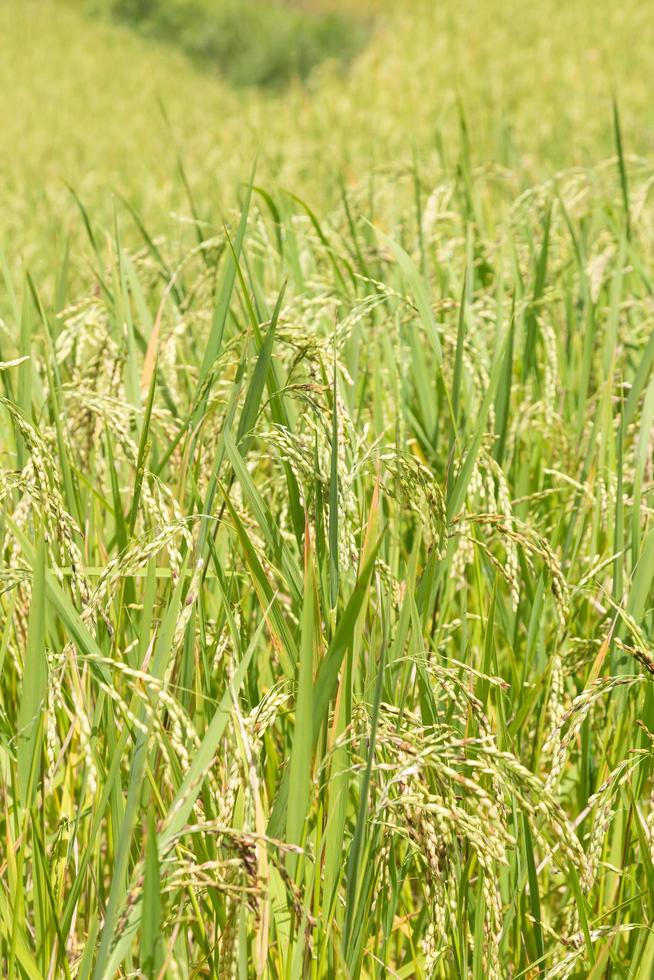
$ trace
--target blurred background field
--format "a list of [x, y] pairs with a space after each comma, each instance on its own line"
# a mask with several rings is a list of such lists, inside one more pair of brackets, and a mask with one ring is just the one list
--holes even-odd
[[[12, 255], [23, 254], [31, 265], [80, 225], [64, 182], [70, 183], [101, 222], [111, 217], [111, 193], [123, 195], [140, 211], [149, 228], [170, 232], [172, 214], [187, 214], [187, 203], [176, 171], [176, 146], [204, 218], [216, 222], [257, 155], [260, 182], [290, 188], [324, 213], [336, 199], [341, 177], [351, 184], [387, 167], [399, 170], [416, 156], [426, 177], [456, 163], [460, 146], [459, 103], [466, 114], [472, 164], [494, 171], [498, 196], [563, 169], [612, 155], [611, 94], [619, 99], [628, 153], [648, 154], [654, 143], [651, 89], [654, 16], [648, 4], [549, 0], [536, 5], [512, 0], [463, 0], [349, 3], [345, 0], [323, 2], [339, 20], [338, 34], [350, 38], [342, 59], [330, 40], [303, 82], [281, 76], [274, 87], [232, 87], [212, 62], [190, 58], [179, 45], [123, 10], [149, 7], [147, 2], [121, 3], [78, 0], [4, 0], [0, 5], [0, 189], [4, 206], [0, 240]], [[266, 32], [244, 42], [246, 53], [232, 59], [237, 72], [264, 62], [280, 43], [270, 20]], [[257, 19], [255, 0], [239, 5]], [[301, 11], [310, 24], [316, 11]], [[265, 0], [267, 16], [275, 0]]]

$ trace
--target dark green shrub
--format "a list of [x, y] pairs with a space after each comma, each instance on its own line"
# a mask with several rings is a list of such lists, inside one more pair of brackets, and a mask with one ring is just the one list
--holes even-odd
[[294, 78], [305, 79], [316, 65], [326, 59], [349, 60], [364, 41], [367, 28], [363, 21], [349, 19], [334, 13], [310, 12], [279, 0], [138, 0], [104, 0], [104, 7], [111, 16], [132, 26], [147, 37], [177, 46], [200, 65], [219, 70], [226, 78], [239, 85], [281, 86]]

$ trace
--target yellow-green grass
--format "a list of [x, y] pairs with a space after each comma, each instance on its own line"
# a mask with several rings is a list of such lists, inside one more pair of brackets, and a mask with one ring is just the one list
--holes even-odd
[[0, 833], [0, 973], [8, 978], [213, 977], [650, 977], [654, 970], [653, 638], [653, 232], [646, 68], [654, 17], [642, 4], [546, 4], [539, 9], [488, 2], [384, 5], [368, 48], [343, 78], [333, 67], [277, 96], [232, 90], [173, 54], [62, 4], [0, 5], [4, 99], [0, 367]]
[[[175, 164], [176, 143], [204, 215], [217, 223], [257, 153], [259, 180], [288, 188], [320, 208], [335, 202], [340, 175], [358, 182], [372, 170], [405, 168], [417, 153], [422, 165], [440, 166], [440, 145], [451, 167], [459, 145], [458, 99], [466, 110], [474, 165], [496, 167], [500, 186], [514, 177], [523, 184], [565, 167], [598, 163], [613, 152], [610, 107], [612, 91], [619, 99], [629, 153], [646, 154], [651, 150], [653, 122], [647, 80], [654, 30], [648, 7], [632, 0], [620, 5], [579, 1], [533, 5], [494, 1], [384, 3], [371, 42], [350, 71], [323, 66], [309, 85], [274, 96], [253, 92], [234, 94], [215, 77], [194, 70], [180, 54], [138, 39], [126, 30], [82, 14], [80, 7], [50, 0], [5, 1], [0, 7], [2, 109], [1, 113], [0, 168], [3, 203], [2, 240], [14, 256], [23, 251], [32, 261], [78, 225], [64, 182], [69, 182], [105, 224], [111, 221], [114, 193], [126, 195], [158, 232], [171, 232], [171, 212], [187, 214], [188, 209]], [[159, 104], [164, 104], [172, 128], [163, 123]]]

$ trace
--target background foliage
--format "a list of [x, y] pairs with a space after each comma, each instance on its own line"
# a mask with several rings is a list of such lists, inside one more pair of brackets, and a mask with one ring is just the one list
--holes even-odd
[[363, 42], [365, 31], [364, 22], [354, 14], [348, 18], [335, 11], [315, 10], [281, 0], [221, 0], [217, 3], [209, 0], [105, 0], [92, 8], [134, 27], [147, 38], [176, 46], [202, 67], [217, 70], [229, 81], [241, 85], [279, 86], [294, 78], [305, 79], [313, 68], [327, 57], [346, 62]]

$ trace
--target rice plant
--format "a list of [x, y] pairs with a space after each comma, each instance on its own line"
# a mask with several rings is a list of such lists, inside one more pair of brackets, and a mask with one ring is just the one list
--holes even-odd
[[221, 209], [198, 195], [196, 145], [181, 146], [163, 200], [179, 202], [176, 217], [147, 219], [130, 196], [106, 203], [101, 188], [65, 188], [75, 220], [65, 247], [47, 240], [48, 215], [36, 214], [23, 234], [24, 254], [3, 253], [0, 340], [0, 791], [0, 964], [6, 978], [222, 977], [475, 978], [651, 977], [654, 973], [654, 648], [652, 638], [654, 365], [653, 167], [630, 152], [618, 103], [607, 104], [597, 159], [535, 175], [528, 162], [480, 165], [463, 101], [448, 145], [394, 165], [363, 165], [314, 200], [272, 178], [266, 160], [242, 172]]

